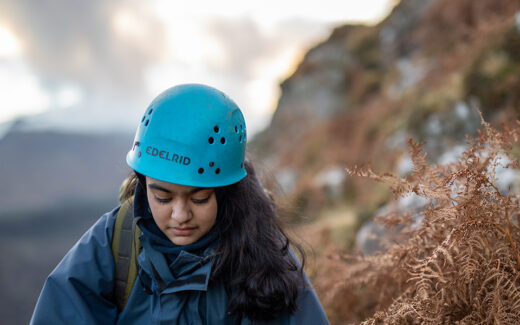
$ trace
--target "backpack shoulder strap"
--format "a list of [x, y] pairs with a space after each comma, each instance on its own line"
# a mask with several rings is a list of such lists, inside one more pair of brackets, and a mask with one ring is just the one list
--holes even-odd
[[138, 273], [137, 256], [140, 250], [140, 246], [139, 237], [141, 233], [140, 229], [135, 226], [133, 211], [133, 196], [121, 204], [118, 214], [117, 213], [112, 242], [112, 252], [115, 263], [115, 276], [114, 301], [120, 311], [122, 311], [130, 295]]

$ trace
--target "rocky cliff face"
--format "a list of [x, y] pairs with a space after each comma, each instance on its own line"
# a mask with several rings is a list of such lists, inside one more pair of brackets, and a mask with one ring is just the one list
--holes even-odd
[[[337, 250], [351, 252], [360, 250], [367, 256], [382, 248], [372, 238], [393, 240], [389, 230], [368, 222], [373, 216], [396, 208], [402, 212], [418, 211], [426, 202], [417, 196], [410, 195], [390, 205], [393, 196], [386, 186], [364, 178], [347, 176], [346, 167], [368, 164], [378, 173], [390, 172], [402, 176], [409, 175], [414, 166], [406, 148], [409, 137], [423, 143], [429, 163], [442, 164], [455, 161], [466, 148], [465, 135], [475, 136], [481, 126], [480, 110], [485, 120], [495, 125], [515, 123], [520, 113], [520, 2], [501, 0], [402, 0], [385, 21], [376, 26], [344, 26], [336, 28], [328, 39], [309, 51], [294, 74], [281, 84], [282, 94], [270, 127], [252, 141], [258, 157], [268, 162], [289, 199], [297, 208], [293, 217], [306, 223], [298, 229], [300, 236], [312, 245], [317, 261], [308, 272], [328, 314], [331, 324], [358, 323], [379, 309], [373, 299], [360, 299], [359, 293], [372, 297], [382, 297], [380, 282], [374, 285], [374, 291], [365, 291], [366, 284], [351, 288], [344, 282], [357, 271], [345, 268], [351, 261], [337, 254]], [[497, 167], [495, 185], [502, 192], [519, 190], [519, 172]], [[520, 158], [520, 148], [510, 148], [515, 157]], [[340, 286], [340, 294], [330, 294]], [[394, 295], [390, 301], [399, 300]]]
[[345, 167], [357, 164], [371, 163], [376, 169], [406, 173], [409, 163], [406, 153], [407, 137], [424, 142], [431, 161], [437, 161], [463, 143], [465, 135], [474, 135], [480, 125], [479, 108], [486, 120], [496, 123], [517, 119], [520, 106], [520, 7], [519, 1], [493, 0], [471, 1], [427, 0], [403, 0], [383, 22], [376, 26], [344, 26], [336, 28], [328, 39], [309, 51], [293, 75], [281, 84], [282, 94], [270, 126], [254, 140], [253, 146], [275, 171], [282, 186], [299, 205], [302, 212], [314, 216], [316, 211], [334, 201], [351, 201], [372, 210], [388, 198], [388, 193], [380, 193], [370, 185], [357, 186], [358, 180], [348, 178], [341, 172]]

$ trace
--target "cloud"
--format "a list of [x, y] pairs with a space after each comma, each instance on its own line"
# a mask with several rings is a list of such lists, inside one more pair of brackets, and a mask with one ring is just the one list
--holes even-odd
[[144, 94], [143, 72], [148, 65], [162, 56], [164, 43], [164, 26], [137, 1], [108, 1], [100, 0], [78, 1], [57, 0], [45, 1], [17, 0], [2, 0], [0, 19], [22, 42], [22, 56], [41, 81], [43, 86], [50, 91], [56, 91], [65, 83], [71, 81], [89, 96], [93, 95], [97, 96], [102, 95], [135, 97]]
[[282, 57], [286, 51], [296, 52], [303, 47], [309, 46], [310, 42], [314, 41], [328, 33], [328, 28], [325, 24], [307, 20], [294, 18], [282, 20], [268, 29], [249, 17], [243, 17], [234, 19], [213, 18], [207, 24], [207, 30], [219, 44], [224, 53], [224, 60], [220, 65], [215, 67], [222, 72], [230, 73], [241, 78], [248, 79], [255, 78], [258, 74], [258, 65], [264, 62], [275, 62], [277, 58]]
[[252, 20], [245, 18], [237, 19], [214, 19], [208, 23], [207, 27], [208, 31], [215, 39], [220, 46], [223, 52], [223, 60], [220, 65], [215, 67], [223, 72], [230, 73], [236, 76], [247, 79], [253, 77], [252, 63], [268, 54], [270, 47], [270, 39], [263, 35], [256, 24]]
[[[250, 118], [251, 132], [264, 127], [268, 121], [279, 92], [277, 83], [288, 74], [295, 61], [314, 42], [328, 35], [328, 26], [323, 23], [301, 18], [279, 20], [268, 23], [252, 15], [238, 16], [218, 16], [189, 11], [189, 5], [171, 5], [159, 13], [151, 3], [132, 0], [87, 0], [53, 0], [43, 1], [21, 0], [1, 0], [0, 5], [0, 21], [20, 42], [20, 53], [22, 62], [38, 85], [49, 95], [48, 107], [54, 110], [26, 120], [28, 127], [87, 130], [109, 128], [111, 124], [121, 128], [133, 129], [135, 122], [153, 96], [173, 84], [185, 82], [200, 82], [210, 84], [225, 91], [242, 106]], [[56, 110], [60, 106], [68, 109]]]
[[224, 75], [228, 81], [227, 87], [239, 103], [246, 103], [245, 115], [251, 131], [256, 132], [267, 126], [279, 95], [278, 83], [288, 76], [303, 57], [304, 53], [310, 46], [323, 39], [330, 33], [329, 26], [320, 22], [299, 18], [290, 18], [282, 20], [273, 25], [265, 25], [251, 17], [237, 18], [214, 18], [208, 21], [206, 25], [207, 31], [214, 39], [221, 49], [220, 60], [212, 66], [215, 75]]

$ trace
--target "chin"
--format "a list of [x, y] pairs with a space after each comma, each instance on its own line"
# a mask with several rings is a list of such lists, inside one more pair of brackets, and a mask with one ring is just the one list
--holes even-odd
[[170, 240], [176, 245], [181, 246], [183, 246], [188, 245], [193, 243], [197, 241], [196, 240], [192, 238], [185, 237], [183, 238], [175, 238]]

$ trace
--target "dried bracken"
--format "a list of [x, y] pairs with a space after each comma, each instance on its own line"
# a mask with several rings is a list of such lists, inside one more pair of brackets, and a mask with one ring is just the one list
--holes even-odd
[[335, 302], [364, 290], [363, 301], [348, 300], [343, 308], [359, 313], [364, 313], [356, 304], [364, 304], [366, 320], [361, 324], [520, 324], [520, 229], [518, 223], [520, 215], [520, 196], [512, 190], [502, 193], [496, 185], [496, 171], [499, 165], [518, 170], [518, 160], [511, 154], [520, 134], [520, 126], [499, 131], [482, 120], [482, 127], [476, 139], [468, 139], [469, 146], [458, 162], [446, 165], [429, 165], [420, 144], [410, 141], [409, 145], [415, 168], [413, 173], [405, 179], [386, 174], [378, 175], [369, 169], [351, 169], [350, 174], [368, 177], [388, 184], [398, 197], [414, 193], [430, 201], [420, 213], [404, 215], [394, 213], [379, 217], [379, 221], [391, 227], [399, 225], [400, 235], [386, 252], [370, 257], [343, 256], [342, 282], [324, 299]]

